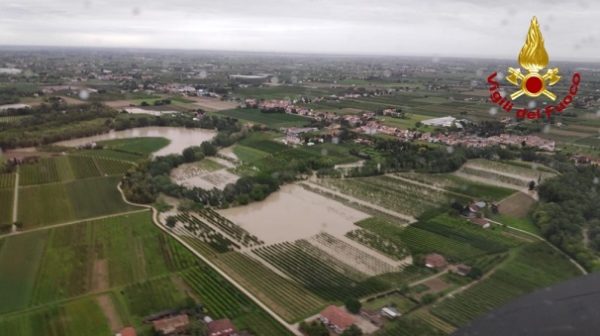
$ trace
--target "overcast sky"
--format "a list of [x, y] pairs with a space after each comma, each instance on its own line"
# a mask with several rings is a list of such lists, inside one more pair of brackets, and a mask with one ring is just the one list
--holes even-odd
[[141, 1], [111, 0], [0, 0], [0, 45], [27, 45], [133, 47], [221, 50], [274, 51], [290, 52], [440, 56], [463, 56], [516, 58], [525, 38], [530, 19], [534, 14], [539, 18], [550, 59], [600, 60], [600, 2], [596, 0], [576, 1], [537, 0], [533, 1], [447, 0], [214, 0], [149, 0]]

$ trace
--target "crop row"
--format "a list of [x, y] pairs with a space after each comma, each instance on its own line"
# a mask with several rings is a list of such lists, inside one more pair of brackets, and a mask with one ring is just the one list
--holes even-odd
[[0, 188], [14, 188], [15, 180], [15, 174], [11, 173], [3, 173], [1, 174], [0, 175]]
[[324, 301], [300, 286], [296, 283], [284, 278], [252, 258], [236, 252], [230, 252], [222, 255], [215, 261], [219, 266], [222, 269], [245, 287], [286, 320], [292, 322], [313, 314], [325, 305]]
[[[501, 172], [491, 171], [481, 169], [469, 166], [462, 166], [459, 171], [465, 174], [500, 182], [509, 184], [521, 187], [525, 187], [529, 182], [527, 178], [518, 178], [502, 174]], [[532, 180], [538, 181], [533, 178], [529, 180]]]
[[216, 252], [226, 252], [240, 247], [238, 245], [232, 242], [203, 221], [196, 217], [185, 213], [181, 213], [175, 217], [181, 223], [183, 223], [185, 230], [197, 238], [211, 246]]
[[197, 212], [205, 219], [212, 224], [216, 226], [231, 237], [246, 247], [251, 247], [263, 244], [263, 242], [255, 236], [250, 233], [231, 221], [217, 213], [217, 212], [210, 208], [205, 208]]
[[254, 252], [262, 258], [292, 278], [305, 286], [305, 287], [326, 300], [343, 300], [349, 297], [363, 296], [388, 289], [387, 285], [375, 279], [356, 280], [334, 268], [334, 265], [326, 263], [307, 251], [304, 246], [298, 243], [282, 243], [254, 249]]
[[393, 241], [364, 229], [357, 229], [346, 233], [346, 237], [354, 240], [366, 246], [374, 249], [392, 258], [399, 260], [409, 255], [409, 252], [405, 245], [398, 241]]
[[382, 177], [349, 178], [343, 180], [337, 179], [324, 179], [323, 184], [334, 187], [347, 194], [401, 213], [416, 216], [429, 209], [437, 207], [443, 204], [449, 203], [458, 197], [435, 190], [423, 187], [415, 184], [390, 177]]
[[446, 300], [435, 306], [432, 310], [433, 314], [457, 326], [463, 326], [476, 317], [507, 302], [515, 297], [534, 290], [563, 280], [579, 274], [577, 269], [563, 256], [542, 242], [521, 247], [515, 256], [506, 260], [490, 277], [452, 298]]
[[58, 156], [60, 157], [44, 158], [34, 163], [24, 165], [20, 167], [20, 185], [31, 185], [66, 181], [108, 175], [122, 175], [131, 165], [127, 163], [120, 161], [81, 156]]
[[366, 271], [365, 273], [373, 275], [397, 271], [399, 268], [387, 262], [349, 244], [327, 233], [321, 233], [311, 238], [311, 243], [319, 247], [323, 246], [326, 251], [334, 251], [334, 256], [355, 268]]

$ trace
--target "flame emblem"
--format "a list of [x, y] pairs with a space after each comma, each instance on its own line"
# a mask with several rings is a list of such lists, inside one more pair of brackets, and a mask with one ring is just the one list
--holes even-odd
[[549, 60], [547, 52], [544, 46], [544, 40], [536, 17], [533, 17], [530, 24], [525, 43], [522, 48], [518, 57], [518, 61], [521, 66], [529, 72], [526, 75], [522, 74], [520, 68], [515, 69], [510, 66], [508, 70], [509, 76], [506, 77], [507, 81], [516, 86], [521, 86], [519, 90], [510, 95], [513, 100], [524, 94], [531, 97], [537, 97], [543, 94], [552, 100], [556, 100], [556, 95], [548, 90], [546, 86], [552, 86], [558, 82], [561, 78], [558, 74], [559, 68], [548, 69], [544, 75], [540, 75], [539, 71], [547, 67]]

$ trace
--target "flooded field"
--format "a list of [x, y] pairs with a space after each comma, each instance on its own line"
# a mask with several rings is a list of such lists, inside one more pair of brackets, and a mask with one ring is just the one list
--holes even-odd
[[216, 158], [212, 158], [210, 159], [206, 159], [199, 162], [183, 164], [172, 170], [170, 175], [172, 180], [178, 184], [189, 188], [196, 187], [208, 190], [215, 188], [223, 190], [227, 184], [236, 182], [240, 177], [228, 171], [222, 162], [230, 164], [228, 161]]
[[352, 224], [370, 216], [330, 199], [309, 191], [297, 185], [286, 185], [263, 201], [244, 206], [219, 211], [219, 213], [253, 234], [257, 236], [268, 244], [299, 239], [307, 238], [324, 231], [335, 236], [343, 236], [347, 231], [357, 228]]
[[172, 154], [180, 154], [186, 148], [192, 146], [199, 145], [203, 142], [211, 139], [216, 135], [216, 131], [196, 128], [192, 129], [180, 127], [144, 127], [118, 131], [112, 131], [108, 133], [88, 137], [73, 139], [55, 143], [57, 145], [73, 147], [82, 146], [94, 142], [106, 140], [141, 137], [161, 137], [166, 138], [171, 141], [167, 146], [154, 153], [154, 156], [162, 156]]

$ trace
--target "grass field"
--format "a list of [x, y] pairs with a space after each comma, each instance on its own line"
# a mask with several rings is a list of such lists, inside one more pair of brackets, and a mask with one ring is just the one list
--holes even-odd
[[230, 117], [254, 123], [261, 124], [274, 128], [287, 127], [297, 127], [305, 125], [309, 123], [310, 119], [301, 116], [283, 113], [264, 113], [257, 109], [247, 109], [239, 108], [235, 109], [216, 112], [216, 114]]
[[100, 145], [104, 148], [119, 152], [123, 152], [141, 155], [142, 156], [147, 156], [156, 151], [166, 146], [170, 143], [170, 140], [160, 137], [138, 137], [136, 138], [122, 139], [108, 140], [99, 142], [98, 145]]
[[19, 188], [18, 220], [22, 222], [25, 229], [54, 224], [132, 210], [137, 208], [124, 203], [116, 188], [119, 177], [100, 177], [61, 183], [53, 183]]
[[12, 224], [13, 201], [14, 195], [14, 188], [0, 188], [0, 226], [5, 225]]
[[497, 227], [492, 230], [484, 230], [458, 217], [442, 214], [432, 218], [420, 221], [405, 228], [400, 227], [381, 218], [373, 217], [356, 223], [357, 225], [394, 243], [408, 247], [412, 254], [422, 254], [434, 252], [440, 253], [450, 260], [459, 261], [474, 260], [482, 256], [502, 252], [518, 245], [518, 241], [504, 235], [502, 229]]
[[150, 326], [141, 322], [144, 316], [167, 309], [174, 309], [188, 305], [191, 300], [201, 303], [213, 318], [231, 318], [238, 329], [252, 330], [257, 335], [288, 335], [287, 330], [231, 285], [177, 242], [156, 228], [151, 222], [151, 215], [149, 210], [137, 213], [59, 227], [0, 239], [0, 308], [0, 335], [5, 331], [26, 335], [83, 335], [110, 334], [105, 308], [98, 305], [95, 297], [87, 296], [83, 299], [70, 300], [95, 291], [108, 293], [114, 305], [119, 319], [125, 323], [135, 326], [140, 334], [150, 333]]
[[75, 155], [61, 156], [47, 158], [42, 158], [37, 162], [20, 166], [20, 178], [19, 185], [25, 186], [49, 183], [70, 181], [78, 179], [82, 179], [110, 175], [122, 175], [125, 171], [131, 167], [131, 164], [117, 160]]
[[490, 277], [461, 293], [434, 306], [431, 313], [456, 326], [462, 326], [484, 313], [503, 304], [516, 297], [532, 291], [581, 274], [579, 270], [562, 255], [544, 243], [540, 242], [522, 247], [506, 260]]
[[43, 254], [46, 239], [48, 233], [44, 231], [37, 232], [3, 239], [4, 242], [0, 246], [0, 313], [14, 310], [25, 307], [28, 303], [31, 297], [38, 264]]
[[0, 335], [39, 336], [37, 335], [58, 336], [78, 336], [82, 335], [91, 336], [101, 336], [110, 335], [111, 331], [100, 308], [93, 298], [83, 298], [60, 305], [55, 305], [42, 308], [16, 315], [5, 317], [0, 316]]

